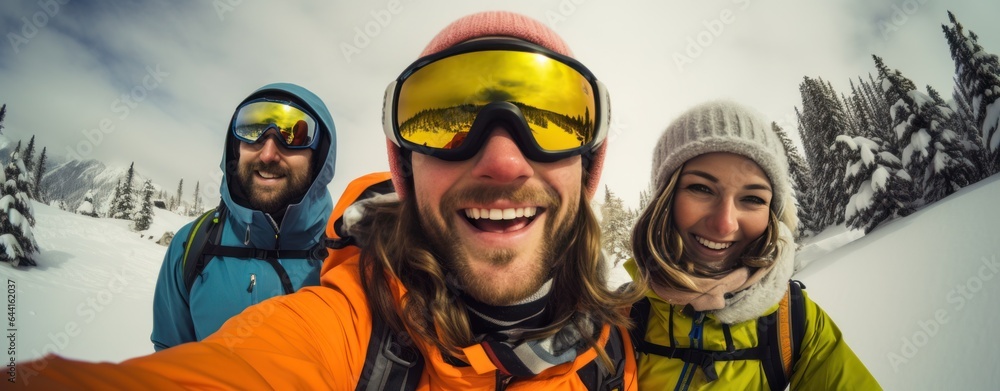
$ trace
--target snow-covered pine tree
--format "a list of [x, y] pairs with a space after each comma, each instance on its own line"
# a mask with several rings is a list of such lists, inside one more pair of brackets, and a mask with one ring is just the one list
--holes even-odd
[[942, 198], [975, 181], [975, 163], [966, 157], [960, 134], [947, 126], [952, 120], [953, 112], [932, 87], [928, 87], [929, 95], [917, 90], [914, 84], [897, 70], [890, 71], [880, 58], [874, 56], [879, 73], [886, 81], [883, 85], [888, 99], [895, 99], [892, 115], [902, 166], [912, 178], [916, 192], [914, 208], [919, 208]]
[[84, 199], [77, 208], [75, 212], [82, 215], [93, 217], [98, 217], [94, 201], [94, 197], [93, 190], [88, 190], [84, 196]]
[[888, 102], [893, 102], [891, 108], [892, 128], [895, 133], [895, 143], [900, 153], [899, 157], [903, 168], [912, 179], [915, 197], [913, 207], [917, 209], [932, 201], [924, 198], [927, 188], [927, 173], [932, 162], [933, 142], [940, 139], [940, 129], [932, 129], [930, 122], [926, 116], [927, 106], [932, 103], [931, 98], [916, 89], [915, 84], [898, 70], [890, 70], [878, 55], [872, 55], [882, 83], [882, 89]]
[[1000, 170], [1000, 62], [997, 55], [986, 52], [978, 42], [978, 36], [972, 31], [966, 36], [963, 25], [957, 21], [953, 13], [947, 12], [951, 26], [942, 25], [956, 68], [957, 87], [961, 90], [970, 104], [975, 119], [975, 123], [979, 129], [990, 164], [990, 175]]
[[902, 169], [898, 158], [892, 154], [882, 150], [882, 145], [890, 143], [879, 139], [870, 139], [860, 136], [841, 135], [837, 137], [834, 148], [845, 151], [849, 158], [845, 174], [846, 186], [852, 193], [844, 211], [847, 227], [851, 229], [863, 229], [866, 234], [885, 222], [911, 213], [910, 199], [902, 198], [913, 194], [907, 190], [911, 187], [909, 175]]
[[35, 137], [36, 136], [32, 135], [27, 146], [24, 151], [21, 157], [22, 161], [24, 164], [27, 173], [31, 173], [34, 167], [34, 163], [35, 141]]
[[790, 179], [797, 205], [797, 214], [799, 221], [797, 236], [806, 237], [814, 235], [820, 231], [816, 223], [817, 219], [811, 207], [804, 207], [815, 205], [808, 198], [812, 195], [810, 190], [813, 186], [811, 182], [812, 178], [807, 162], [784, 131], [776, 122], [772, 122], [771, 126], [781, 141], [788, 159]]
[[39, 250], [32, 231], [35, 221], [30, 200], [27, 193], [29, 186], [23, 162], [20, 158], [18, 148], [12, 154], [11, 158], [4, 170], [4, 179], [0, 193], [0, 260], [10, 263], [15, 266], [36, 266], [33, 255]]
[[605, 253], [613, 263], [614, 266], [627, 259], [631, 258], [631, 244], [630, 237], [632, 226], [634, 222], [628, 210], [624, 207], [624, 203], [622, 199], [611, 192], [609, 188], [605, 185], [605, 198], [600, 210], [602, 216], [600, 224], [602, 234], [601, 243]]
[[111, 199], [107, 213], [107, 217], [113, 218], [113, 216], [120, 214], [121, 205], [122, 199], [122, 184], [120, 179], [116, 183], [115, 189]]
[[46, 157], [47, 148], [43, 147], [42, 151], [39, 157], [37, 164], [35, 164], [35, 169], [33, 177], [34, 181], [32, 187], [35, 199], [41, 202], [45, 202], [46, 196], [41, 184], [42, 177], [44, 176], [46, 168]]
[[962, 144], [967, 157], [975, 163], [978, 173], [976, 177], [976, 181], [982, 180], [990, 175], [990, 168], [992, 163], [989, 160], [979, 129], [975, 124], [975, 119], [972, 112], [971, 107], [965, 95], [961, 92], [957, 84], [953, 91], [952, 98], [954, 115], [952, 117], [952, 124], [948, 126], [962, 134], [963, 139]]
[[931, 149], [932, 154], [930, 167], [926, 175], [926, 188], [924, 197], [927, 202], [935, 202], [980, 179], [974, 153], [967, 151], [964, 144], [965, 140], [961, 131], [949, 126], [957, 123], [953, 118], [957, 115], [934, 88], [928, 85], [927, 90], [931, 101], [924, 109], [923, 115], [929, 124], [930, 128], [929, 134], [937, 137], [932, 140]]
[[152, 198], [154, 191], [151, 180], [146, 180], [143, 184], [141, 191], [141, 199], [139, 209], [134, 215], [132, 227], [133, 231], [143, 231], [149, 229], [152, 222], [153, 214]]
[[181, 178], [178, 183], [176, 196], [172, 200], [170, 207], [169, 205], [169, 210], [174, 212], [178, 212], [182, 198], [183, 182], [183, 178]]
[[3, 123], [6, 115], [6, 104], [3, 104], [0, 108], [0, 134], [2, 134], [2, 131], [4, 127]]
[[[647, 189], [640, 191], [639, 200], [639, 205], [638, 212], [640, 213], [652, 202], [653, 194], [653, 190], [649, 188], [651, 186], [647, 186]], [[635, 217], [638, 218], [638, 216]]]
[[816, 227], [820, 230], [832, 225], [844, 223], [843, 211], [849, 197], [843, 186], [843, 168], [846, 163], [842, 157], [831, 150], [837, 136], [849, 129], [843, 106], [836, 94], [822, 79], [812, 79], [806, 76], [800, 86], [803, 103], [802, 110], [796, 109], [798, 115], [800, 136], [803, 140], [804, 150], [810, 164], [813, 179], [812, 196], [807, 198], [813, 200], [814, 204], [803, 204], [804, 208], [812, 209], [817, 216]]
[[196, 182], [196, 184], [193, 195], [193, 203], [189, 211], [189, 216], [197, 216], [202, 213], [203, 208], [200, 195], [200, 182]]
[[134, 177], [134, 163], [133, 161], [125, 175], [125, 178], [121, 181], [120, 192], [117, 197], [119, 201], [118, 206], [110, 217], [117, 219], [130, 219], [136, 207], [136, 193], [132, 184]]

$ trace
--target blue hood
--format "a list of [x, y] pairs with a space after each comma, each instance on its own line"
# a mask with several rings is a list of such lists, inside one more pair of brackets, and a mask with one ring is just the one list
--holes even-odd
[[298, 203], [290, 204], [286, 209], [277, 234], [289, 233], [285, 235], [277, 235], [267, 216], [262, 211], [250, 209], [236, 202], [231, 191], [230, 178], [235, 176], [238, 158], [237, 141], [230, 131], [235, 114], [228, 127], [223, 157], [220, 166], [224, 174], [220, 190], [221, 198], [230, 211], [229, 227], [225, 230], [234, 234], [245, 244], [258, 248], [293, 249], [307, 249], [317, 242], [319, 238], [301, 234], [303, 232], [314, 232], [324, 226], [332, 210], [332, 199], [327, 187], [334, 175], [337, 145], [335, 127], [331, 114], [320, 98], [310, 91], [300, 86], [288, 83], [275, 83], [264, 86], [250, 94], [242, 103], [263, 96], [276, 93], [289, 96], [318, 119], [320, 123], [318, 147], [313, 151], [314, 179], [306, 193]]

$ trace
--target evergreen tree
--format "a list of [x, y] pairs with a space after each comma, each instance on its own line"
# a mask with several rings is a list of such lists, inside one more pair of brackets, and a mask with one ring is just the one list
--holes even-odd
[[887, 101], [893, 102], [891, 116], [895, 139], [891, 141], [895, 143], [899, 152], [899, 157], [903, 168], [912, 179], [914, 198], [914, 208], [920, 208], [928, 202], [923, 196], [927, 188], [927, 174], [932, 158], [932, 140], [937, 139], [924, 112], [931, 99], [916, 89], [915, 84], [898, 70], [890, 70], [884, 63], [880, 57], [872, 55], [881, 79], [886, 80], [882, 85]]
[[966, 149], [962, 132], [951, 126], [957, 124], [953, 118], [957, 115], [933, 87], [927, 86], [928, 94], [931, 100], [924, 108], [923, 114], [930, 126], [929, 134], [936, 137], [931, 144], [931, 163], [926, 173], [924, 198], [928, 203], [937, 201], [957, 191], [962, 188], [979, 180], [979, 171], [972, 155]]
[[837, 137], [834, 148], [844, 150], [849, 159], [845, 174], [847, 187], [852, 193], [843, 213], [849, 229], [863, 229], [866, 234], [882, 223], [911, 213], [911, 199], [905, 198], [913, 194], [908, 191], [910, 179], [896, 156], [883, 150], [883, 145], [889, 144], [882, 140], [855, 136], [842, 135]]
[[800, 203], [803, 208], [812, 210], [816, 217], [815, 229], [820, 230], [832, 225], [844, 223], [843, 209], [849, 199], [843, 185], [844, 179], [843, 168], [846, 164], [845, 157], [832, 149], [836, 136], [848, 131], [849, 127], [842, 103], [829, 85], [821, 80], [805, 77], [800, 87], [803, 103], [802, 111], [797, 110], [800, 127], [800, 133], [813, 178], [812, 195], [805, 198], [809, 203]]
[[193, 203], [191, 208], [189, 211], [189, 216], [195, 216], [199, 215], [202, 211], [203, 206], [202, 206], [200, 194], [200, 182], [196, 182], [196, 186], [194, 190], [193, 197]]
[[76, 209], [76, 213], [92, 217], [98, 217], [94, 200], [93, 190], [88, 190], [86, 194], [84, 195], [84, 199]]
[[172, 200], [169, 210], [176, 212], [178, 211], [182, 198], [183, 182], [183, 178], [181, 178], [178, 183], [176, 196]]
[[620, 262], [631, 258], [631, 247], [630, 234], [634, 221], [631, 217], [631, 214], [625, 209], [623, 200], [612, 193], [606, 185], [605, 201], [601, 206], [601, 212], [602, 218], [600, 223], [602, 235], [601, 242], [605, 253], [612, 261], [616, 267]]
[[141, 192], [142, 196], [141, 204], [133, 219], [132, 229], [135, 231], [143, 231], [149, 229], [153, 217], [152, 202], [152, 198], [154, 191], [151, 180], [146, 180], [143, 185]]
[[38, 247], [32, 231], [35, 221], [27, 191], [29, 184], [23, 162], [19, 157], [19, 146], [12, 155], [10, 161], [4, 169], [2, 189], [0, 189], [0, 260], [10, 263], [15, 266], [34, 266], [33, 254], [37, 253]]
[[955, 121], [951, 119], [953, 112], [933, 88], [928, 86], [929, 95], [915, 89], [914, 84], [897, 70], [890, 71], [880, 59], [875, 55], [877, 69], [886, 81], [885, 87], [887, 98], [895, 99], [894, 110], [892, 114], [902, 166], [913, 180], [916, 198], [913, 206], [917, 208], [936, 201], [975, 181], [976, 171], [974, 162], [966, 157], [960, 133], [947, 126]]
[[120, 208], [122, 193], [122, 185], [120, 179], [116, 184], [114, 192], [110, 202], [109, 207], [107, 213], [107, 217], [112, 217], [120, 213]]
[[132, 185], [134, 177], [134, 162], [133, 162], [126, 173], [123, 181], [121, 181], [120, 192], [116, 191], [118, 202], [116, 208], [112, 208], [112, 213], [110, 217], [117, 219], [131, 219], [132, 214], [136, 207], [135, 191]]
[[948, 14], [951, 26], [942, 25], [956, 68], [957, 86], [970, 104], [975, 124], [980, 132], [989, 161], [989, 176], [1000, 170], [1000, 61], [995, 54], [987, 53], [978, 42], [978, 36], [970, 30], [967, 37], [962, 25], [949, 10]]
[[811, 194], [811, 173], [804, 157], [798, 151], [793, 143], [784, 131], [776, 122], [772, 122], [771, 126], [782, 143], [789, 163], [790, 180], [797, 205], [797, 214], [799, 221], [798, 231], [796, 234], [800, 237], [812, 236], [821, 230], [816, 223], [817, 218], [812, 208], [803, 206], [815, 204], [809, 198]]
[[[34, 164], [35, 138], [33, 134], [27, 146], [24, 151], [22, 158], [26, 171], [25, 172], [30, 174], [33, 172]], [[31, 180], [31, 178], [28, 179]]]
[[45, 200], [45, 195], [41, 184], [46, 168], [46, 154], [47, 150], [44, 146], [39, 157], [38, 162], [35, 166], [34, 177], [34, 182], [32, 188], [36, 200], [44, 202]]
[[2, 131], [4, 127], [3, 123], [6, 115], [6, 104], [3, 104], [0, 108], [0, 134], [2, 134]]
[[980, 132], [974, 121], [975, 120], [970, 105], [967, 100], [965, 94], [961, 93], [960, 89], [956, 86], [953, 91], [954, 113], [952, 117], [952, 122], [949, 126], [962, 134], [964, 139], [962, 142], [966, 154], [976, 165], [978, 173], [975, 181], [978, 181], [990, 175], [990, 171], [991, 163], [988, 159], [988, 154], [985, 149]]

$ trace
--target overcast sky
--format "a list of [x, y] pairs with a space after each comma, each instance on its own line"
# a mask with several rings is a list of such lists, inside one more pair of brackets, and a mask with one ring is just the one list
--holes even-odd
[[966, 29], [976, 32], [987, 51], [1000, 55], [1000, 3], [993, 1], [873, 1], [811, 2], [742, 0], [702, 2], [685, 1], [533, 0], [500, 2], [395, 0], [341, 2], [161, 1], [108, 1], [44, 0], [0, 3], [0, 21], [5, 39], [0, 46], [0, 102], [9, 105], [3, 134], [16, 141], [35, 135], [37, 144], [47, 147], [49, 155], [95, 158], [118, 167], [131, 163], [171, 192], [182, 177], [189, 192], [197, 180], [216, 197], [224, 132], [235, 105], [258, 86], [279, 81], [297, 83], [317, 93], [328, 105], [338, 129], [337, 174], [330, 188], [336, 198], [350, 180], [365, 173], [387, 169], [381, 125], [382, 98], [386, 85], [414, 60], [436, 32], [455, 19], [473, 12], [503, 8], [533, 17], [551, 26], [609, 89], [614, 107], [610, 148], [602, 181], [634, 207], [648, 182], [653, 145], [666, 125], [686, 108], [709, 99], [728, 98], [749, 104], [787, 129], [795, 129], [794, 107], [802, 107], [798, 88], [803, 76], [822, 77], [843, 93], [849, 93], [848, 81], [875, 72], [871, 54], [877, 54], [920, 86], [930, 85], [950, 97], [954, 67], [940, 26], [948, 22], [946, 11], [952, 10]]

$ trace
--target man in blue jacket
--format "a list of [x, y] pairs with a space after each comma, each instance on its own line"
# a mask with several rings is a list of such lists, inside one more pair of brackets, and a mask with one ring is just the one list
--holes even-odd
[[190, 254], [185, 258], [186, 244], [198, 223], [213, 224], [210, 218], [197, 220], [181, 228], [168, 248], [157, 282], [154, 297], [152, 342], [157, 351], [187, 342], [200, 340], [214, 332], [228, 319], [249, 306], [274, 296], [292, 292], [304, 286], [319, 284], [319, 272], [325, 252], [316, 259], [303, 254], [321, 245], [326, 221], [332, 210], [332, 199], [327, 187], [334, 175], [336, 150], [335, 126], [327, 108], [315, 94], [297, 85], [278, 83], [264, 86], [251, 94], [238, 105], [228, 127], [221, 167], [224, 173], [220, 191], [225, 212], [220, 219], [222, 255], [206, 255], [201, 261], [206, 265], [186, 283], [184, 263], [198, 260], [201, 254]]

